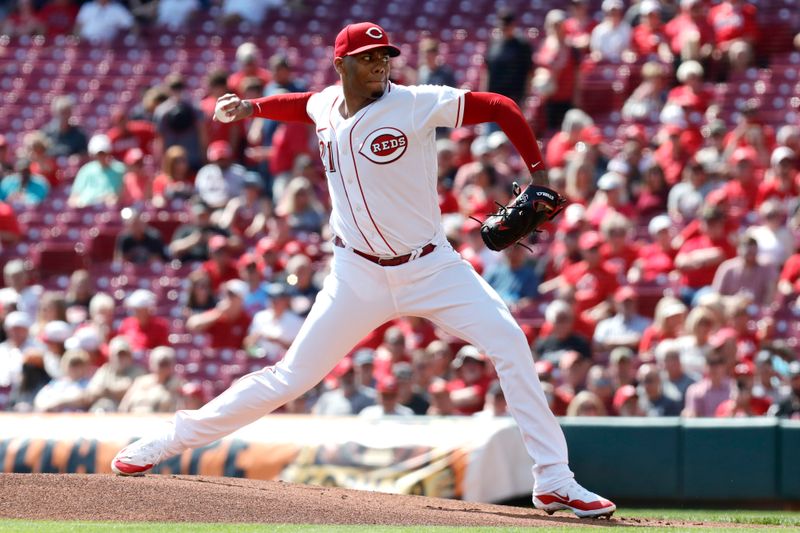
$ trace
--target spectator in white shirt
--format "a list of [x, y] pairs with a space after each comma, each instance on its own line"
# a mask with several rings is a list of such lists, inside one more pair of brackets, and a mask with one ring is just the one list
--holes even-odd
[[632, 30], [629, 24], [623, 21], [623, 15], [624, 5], [622, 0], [603, 0], [602, 9], [604, 13], [604, 20], [591, 32], [590, 45], [593, 59], [598, 61], [603, 60], [616, 63], [620, 62], [623, 52], [630, 48]]
[[159, 0], [157, 10], [157, 24], [166, 26], [171, 30], [177, 30], [182, 28], [200, 7], [198, 0]]
[[3, 323], [7, 338], [4, 342], [0, 343], [0, 387], [7, 387], [18, 383], [21, 377], [24, 350], [36, 344], [29, 336], [29, 331], [32, 324], [31, 316], [19, 311], [13, 311], [7, 315]]
[[42, 286], [38, 285], [28, 285], [29, 280], [28, 273], [23, 259], [14, 259], [5, 264], [3, 271], [3, 275], [5, 287], [0, 290], [0, 300], [5, 308], [6, 305], [14, 305], [16, 310], [24, 312], [33, 317], [37, 315], [39, 301], [43, 292]]
[[134, 25], [134, 19], [131, 13], [121, 4], [107, 0], [94, 0], [84, 4], [78, 13], [75, 32], [84, 38], [94, 42], [100, 41], [108, 42], [114, 39], [121, 30], [128, 30]]
[[255, 314], [251, 324], [249, 333], [244, 343], [247, 349], [261, 357], [266, 357], [269, 362], [273, 363], [280, 360], [299, 332], [304, 320], [290, 309], [292, 295], [287, 285], [275, 282], [268, 285], [267, 294], [270, 298], [268, 308]]
[[360, 411], [359, 416], [370, 418], [380, 418], [386, 416], [411, 416], [415, 415], [412, 409], [399, 403], [398, 398], [399, 389], [397, 379], [393, 376], [386, 376], [377, 384], [378, 400], [378, 404], [367, 407]]
[[616, 290], [614, 297], [616, 312], [614, 316], [601, 320], [597, 325], [594, 334], [595, 349], [599, 351], [607, 351], [620, 346], [636, 349], [645, 330], [649, 326], [650, 321], [638, 314], [637, 309], [638, 298], [635, 289], [629, 286], [623, 286]]

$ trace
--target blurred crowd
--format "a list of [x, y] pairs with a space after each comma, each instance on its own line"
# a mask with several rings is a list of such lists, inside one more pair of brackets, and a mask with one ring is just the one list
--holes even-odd
[[[535, 46], [518, 26], [520, 12], [500, 11], [487, 48], [480, 88], [508, 95], [527, 110], [532, 97], [538, 104], [531, 121], [540, 140], [552, 185], [565, 193], [571, 203], [549, 229], [522, 245], [495, 254], [483, 245], [479, 221], [510, 199], [512, 181], [525, 179], [523, 164], [503, 132], [493, 126], [441, 130], [437, 136], [439, 202], [449, 242], [501, 295], [524, 330], [553, 412], [563, 416], [671, 416], [704, 417], [776, 416], [800, 418], [800, 360], [798, 356], [800, 296], [800, 124], [764, 121], [764, 101], [749, 97], [731, 115], [725, 115], [714, 90], [742, 74], [771, 65], [758, 44], [769, 28], [758, 27], [756, 5], [742, 1], [604, 0], [597, 10], [590, 1], [572, 0], [567, 10], [549, 10]], [[122, 222], [108, 270], [156, 281], [169, 269], [179, 282], [177, 297], [141, 286], [119, 293], [102, 286], [91, 270], [76, 270], [63, 288], [42, 277], [23, 255], [5, 262], [0, 300], [0, 407], [22, 412], [164, 412], [200, 406], [219, 390], [208, 383], [229, 383], [249, 369], [278, 362], [297, 335], [326, 274], [331, 252], [326, 185], [313, 128], [256, 118], [226, 125], [212, 120], [216, 98], [229, 91], [246, 98], [310, 90], [285, 53], [244, 42], [230, 71], [209, 71], [200, 100], [174, 72], [146, 91], [137, 106], [114, 109], [108, 131], [85, 131], [74, 112], [76, 99], [67, 93], [51, 100], [52, 122], [12, 144], [0, 133], [0, 239], [6, 252], [34, 242], [16, 215], [50, 209], [111, 214]], [[280, 410], [291, 413], [382, 415], [508, 415], [491, 361], [479, 350], [417, 317], [402, 317], [372, 332], [316, 387]], [[22, 0], [7, 6], [2, 31], [15, 35], [75, 33], [90, 41], [110, 41], [119, 34], [163, 24], [176, 28], [210, 3], [197, 0], [50, 2]], [[582, 84], [598, 65], [641, 64], [641, 81], [616, 111], [624, 122], [613, 139], [584, 108]], [[415, 58], [402, 60], [391, 77], [398, 83], [456, 84], [457, 74], [442, 58], [439, 41], [423, 34]], [[216, 5], [222, 21], [265, 25], [271, 3], [226, 0]], [[182, 213], [184, 223], [164, 234], [149, 222], [159, 212]], [[211, 362], [202, 373], [186, 369]]]

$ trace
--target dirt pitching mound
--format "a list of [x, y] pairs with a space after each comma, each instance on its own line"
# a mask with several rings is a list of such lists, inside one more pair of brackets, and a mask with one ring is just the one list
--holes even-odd
[[565, 514], [549, 516], [542, 512], [529, 509], [414, 496], [406, 496], [255, 480], [188, 476], [148, 476], [136, 478], [123, 478], [110, 475], [48, 474], [0, 474], [0, 518], [55, 520], [90, 520], [184, 522], [227, 522], [320, 524], [446, 525], [457, 526], [555, 526], [559, 525], [614, 526], [656, 526], [705, 525], [672, 521], [617, 518], [610, 520], [578, 520]]

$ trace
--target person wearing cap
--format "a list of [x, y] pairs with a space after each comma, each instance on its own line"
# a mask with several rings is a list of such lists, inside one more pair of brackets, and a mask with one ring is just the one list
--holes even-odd
[[754, 374], [752, 364], [746, 363], [735, 364], [734, 373], [735, 386], [731, 397], [723, 402], [716, 408], [714, 416], [718, 418], [736, 418], [760, 416], [766, 415], [771, 406], [770, 399], [754, 395]]
[[793, 361], [787, 367], [787, 371], [788, 391], [780, 401], [772, 406], [769, 412], [769, 415], [796, 420], [800, 419], [800, 361]]
[[674, 268], [674, 258], [677, 252], [672, 243], [674, 232], [673, 224], [668, 215], [659, 215], [652, 218], [648, 224], [649, 241], [638, 249], [638, 255], [629, 272], [629, 279], [634, 282], [656, 282], [665, 283], [668, 275]]
[[133, 358], [133, 352], [127, 339], [121, 335], [111, 339], [108, 346], [108, 361], [95, 371], [87, 387], [88, 400], [91, 412], [115, 412], [120, 402], [136, 378], [145, 374], [145, 370], [136, 363]]
[[729, 214], [736, 219], [740, 220], [755, 209], [759, 186], [763, 179], [763, 170], [759, 168], [759, 156], [757, 151], [750, 147], [741, 147], [734, 150], [730, 158], [729, 180], [722, 186], [726, 194], [729, 210]]
[[539, 337], [533, 345], [532, 350], [536, 360], [548, 360], [554, 364], [558, 363], [560, 355], [566, 350], [578, 352], [582, 357], [590, 360], [592, 356], [591, 345], [585, 336], [575, 331], [575, 313], [572, 306], [564, 300], [556, 299], [549, 303], [545, 311], [545, 321], [551, 325], [552, 329], [549, 335]]
[[410, 408], [404, 405], [399, 402], [399, 386], [397, 378], [391, 375], [388, 375], [378, 381], [376, 388], [378, 395], [376, 404], [365, 408], [359, 412], [359, 416], [368, 419], [372, 419], [381, 418], [387, 416], [395, 416], [406, 417], [414, 415], [414, 411]]
[[34, 411], [39, 412], [85, 412], [89, 406], [88, 397], [86, 393], [91, 373], [88, 354], [80, 349], [66, 351], [61, 361], [60, 377], [53, 379], [36, 394], [34, 401]]
[[206, 129], [201, 127], [203, 115], [196, 101], [186, 92], [186, 81], [180, 73], [170, 73], [165, 77], [163, 85], [167, 88], [168, 97], [154, 109], [153, 118], [158, 134], [153, 145], [153, 153], [157, 159], [169, 148], [173, 146], [181, 146], [186, 150], [187, 158], [190, 168], [195, 171], [199, 170], [205, 159], [204, 149], [207, 144]]
[[239, 275], [236, 261], [232, 255], [232, 251], [228, 238], [221, 235], [213, 235], [208, 240], [208, 245], [209, 259], [202, 264], [201, 269], [208, 274], [212, 290], [216, 292], [227, 281], [238, 279]]
[[392, 58], [401, 54], [384, 29], [370, 21], [346, 25], [335, 38], [333, 64], [343, 83], [318, 92], [274, 95], [249, 101], [229, 94], [219, 98], [214, 118], [227, 122], [254, 116], [315, 125], [333, 205], [331, 220], [334, 255], [331, 272], [297, 338], [281, 362], [248, 375], [199, 410], [178, 413], [169, 432], [163, 429], [124, 448], [112, 461], [112, 470], [122, 474], [144, 473], [161, 460], [219, 438], [273, 410], [317, 384], [365, 335], [390, 319], [408, 314], [428, 317], [454, 333], [471, 340], [496, 362], [497, 373], [528, 450], [536, 462], [534, 504], [546, 510], [570, 509], [580, 516], [609, 516], [616, 508], [612, 503], [578, 486], [569, 468], [566, 441], [548, 405], [534, 368], [527, 337], [499, 297], [446, 242], [436, 191], [435, 129], [495, 122], [517, 150], [534, 183], [546, 183], [547, 174], [536, 139], [520, 109], [510, 98], [494, 93], [472, 92], [437, 86], [403, 86], [389, 81]]
[[186, 329], [192, 333], [202, 333], [207, 334], [211, 348], [221, 348], [242, 349], [253, 319], [245, 309], [244, 301], [249, 291], [247, 283], [239, 279], [232, 279], [223, 283], [220, 287], [220, 296], [217, 304], [213, 309], [192, 315], [186, 320]]
[[398, 362], [392, 368], [392, 376], [396, 378], [398, 385], [398, 403], [411, 409], [415, 415], [425, 415], [429, 409], [430, 403], [423, 394], [427, 391], [427, 386], [423, 388], [418, 385], [415, 367], [412, 363], [404, 362]]
[[128, 296], [125, 301], [125, 306], [132, 315], [122, 319], [116, 334], [126, 337], [134, 351], [149, 349], [168, 344], [169, 324], [168, 320], [155, 314], [157, 302], [157, 296], [152, 292], [145, 289], [137, 289]]
[[340, 416], [354, 415], [360, 413], [364, 408], [375, 405], [376, 396], [365, 391], [363, 387], [356, 380], [353, 359], [345, 356], [337, 365], [332, 372], [332, 376], [338, 381], [338, 386], [321, 394], [312, 409], [312, 413], [317, 415]]
[[245, 298], [245, 306], [248, 313], [252, 316], [266, 308], [269, 298], [267, 291], [269, 282], [265, 277], [263, 271], [263, 262], [260, 256], [253, 252], [246, 252], [237, 259], [236, 264], [239, 274], [239, 278], [247, 283], [248, 287], [248, 292]]
[[648, 354], [657, 347], [657, 345], [666, 339], [675, 339], [683, 333], [683, 325], [688, 310], [685, 304], [675, 297], [669, 296], [664, 296], [657, 303], [655, 309], [653, 322], [643, 333], [638, 352], [641, 354]]
[[639, 23], [633, 28], [631, 40], [631, 50], [637, 54], [640, 58], [660, 58], [671, 57], [668, 47], [666, 35], [665, 36], [661, 15], [661, 5], [658, 0], [643, 0], [637, 4], [640, 16]]
[[548, 12], [545, 18], [544, 25], [546, 37], [534, 56], [537, 67], [533, 77], [533, 84], [534, 88], [544, 100], [544, 110], [548, 129], [558, 128], [567, 113], [573, 106], [573, 101], [578, 81], [579, 52], [571, 46], [565, 24], [567, 20], [567, 15], [562, 9], [553, 9]]
[[32, 173], [30, 160], [26, 158], [19, 158], [14, 167], [15, 173], [7, 175], [0, 181], [0, 200], [18, 206], [35, 206], [39, 204], [47, 197], [50, 187], [46, 178], [40, 175]]
[[168, 259], [165, 249], [165, 244], [159, 231], [148, 224], [140, 210], [134, 207], [125, 207], [119, 212], [125, 225], [124, 229], [119, 233], [115, 246], [114, 260], [118, 263], [131, 263], [139, 265], [148, 265], [154, 262], [162, 262]]
[[111, 144], [109, 138], [104, 134], [96, 134], [89, 140], [88, 152], [92, 160], [83, 165], [78, 171], [73, 184], [68, 202], [71, 207], [78, 208], [96, 205], [104, 205], [111, 206], [117, 203], [122, 190], [123, 179], [126, 169], [123, 163], [114, 159], [111, 153]]
[[[235, 93], [239, 91], [243, 80], [247, 78], [254, 77], [262, 81], [265, 87], [272, 81], [272, 73], [262, 66], [262, 62], [261, 53], [257, 45], [251, 42], [245, 42], [238, 46], [235, 56], [236, 62], [239, 68], [228, 77], [228, 90]], [[247, 10], [249, 11], [252, 6], [249, 4]]]
[[383, 340], [376, 349], [374, 361], [374, 376], [379, 382], [383, 377], [392, 375], [391, 370], [394, 365], [399, 362], [412, 362], [407, 349], [405, 334], [399, 327], [393, 325], [384, 331]]
[[765, 263], [759, 259], [759, 242], [750, 232], [746, 232], [740, 238], [737, 250], [737, 256], [722, 262], [717, 269], [711, 285], [715, 291], [724, 296], [732, 296], [740, 294], [750, 297], [755, 305], [764, 306], [770, 304], [776, 291], [778, 278], [777, 267], [773, 264]]
[[590, 42], [591, 56], [594, 61], [608, 61], [614, 63], [621, 62], [623, 52], [629, 50], [631, 44], [632, 32], [631, 26], [623, 19], [624, 4], [622, 0], [604, 0], [601, 7], [603, 14], [603, 19], [591, 33]]
[[242, 165], [234, 162], [234, 156], [232, 148], [229, 142], [225, 140], [218, 140], [209, 144], [207, 151], [207, 157], [208, 163], [198, 171], [195, 181], [195, 188], [201, 200], [213, 209], [224, 208], [230, 199], [237, 197], [242, 192], [247, 171]]
[[635, 289], [630, 286], [621, 286], [614, 292], [614, 301], [616, 312], [614, 316], [601, 320], [596, 327], [593, 339], [596, 351], [608, 351], [618, 346], [626, 346], [634, 349], [638, 348], [642, 335], [651, 322], [637, 313], [638, 296]]
[[770, 167], [765, 174], [764, 180], [759, 183], [755, 206], [759, 207], [766, 201], [773, 198], [777, 200], [788, 204], [800, 194], [800, 186], [798, 186], [798, 173], [796, 169], [797, 155], [793, 150], [785, 146], [778, 146], [773, 151], [770, 157]]
[[57, 378], [62, 376], [62, 367], [61, 363], [63, 356], [66, 351], [66, 343], [73, 333], [73, 328], [66, 322], [62, 320], [54, 320], [47, 323], [42, 332], [41, 340], [44, 345], [43, 362], [43, 366], [47, 373], [53, 378]]
[[8, 387], [20, 382], [24, 351], [28, 348], [36, 345], [35, 340], [30, 337], [29, 333], [32, 323], [32, 319], [28, 314], [18, 311], [13, 311], [7, 314], [3, 322], [3, 328], [7, 339], [0, 343], [0, 387]]
[[683, 179], [678, 183], [674, 184], [670, 190], [667, 199], [667, 207], [670, 217], [677, 221], [690, 221], [694, 220], [710, 193], [721, 188], [718, 183], [712, 182], [703, 165], [695, 159], [687, 161], [681, 173]]
[[173, 348], [165, 346], [158, 346], [150, 352], [148, 365], [150, 372], [135, 378], [119, 403], [118, 412], [125, 413], [144, 414], [175, 411], [184, 382], [175, 372], [176, 354]]
[[725, 225], [725, 215], [721, 210], [713, 208], [705, 208], [702, 213], [702, 221], [700, 234], [685, 241], [679, 250], [675, 260], [675, 267], [682, 274], [681, 283], [682, 299], [687, 302], [691, 302], [697, 292], [713, 283], [715, 273], [720, 264], [727, 259], [735, 257], [736, 249], [729, 239]]
[[509, 9], [502, 9], [496, 15], [496, 20], [499, 33], [490, 43], [485, 59], [486, 69], [482, 77], [482, 85], [486, 91], [504, 95], [515, 101], [518, 105], [522, 105], [523, 101], [527, 94], [529, 81], [533, 66], [532, 61], [532, 46], [525, 36], [518, 34], [517, 14]]
[[627, 197], [627, 190], [626, 180], [624, 176], [617, 172], [605, 172], [597, 181], [597, 192], [587, 208], [586, 215], [588, 221], [595, 227], [599, 227], [606, 217], [615, 212], [620, 214], [628, 218], [632, 218], [636, 215]]
[[612, 404], [614, 413], [621, 417], [637, 417], [645, 415], [640, 406], [640, 402], [639, 393], [634, 385], [629, 384], [621, 386], [617, 389], [614, 395]]
[[700, 62], [693, 60], [688, 60], [681, 63], [676, 72], [676, 78], [680, 84], [669, 91], [667, 98], [667, 103], [674, 103], [692, 111], [703, 114], [716, 97], [713, 89], [707, 87], [704, 82], [705, 71]]
[[195, 200], [189, 204], [189, 221], [177, 228], [173, 234], [172, 239], [168, 247], [169, 255], [183, 262], [205, 261], [209, 259], [209, 240], [215, 236], [230, 237], [230, 232], [212, 221], [210, 208], [203, 201]]
[[104, 341], [99, 330], [90, 326], [78, 328], [64, 343], [66, 351], [79, 349], [87, 353], [89, 357], [90, 374], [107, 362], [107, 356], [104, 350]]
[[583, 315], [585, 319], [592, 318], [594, 322], [609, 315], [612, 309], [612, 296], [619, 284], [617, 277], [604, 263], [601, 252], [603, 237], [598, 232], [590, 231], [582, 234], [579, 240], [583, 261], [566, 268], [559, 276], [560, 286], [565, 289], [574, 288], [576, 307], [576, 313]]
[[5, 287], [0, 290], [0, 303], [6, 312], [10, 310], [17, 310], [22, 311], [33, 317], [37, 314], [40, 299], [44, 290], [42, 286], [37, 284], [30, 284], [29, 267], [23, 259], [15, 258], [7, 262], [3, 268], [3, 280]]
[[51, 111], [53, 119], [41, 129], [50, 141], [50, 155], [56, 157], [81, 155], [87, 153], [87, 136], [83, 129], [78, 125], [74, 115], [75, 98], [71, 95], [61, 95], [53, 98], [51, 105]]
[[123, 183], [120, 201], [120, 205], [129, 206], [135, 204], [140, 204], [152, 200], [153, 196], [152, 191], [152, 181], [153, 177], [151, 172], [145, 169], [144, 162], [145, 155], [143, 151], [136, 146], [126, 151], [122, 157], [122, 161], [126, 167], [126, 171], [123, 177]]
[[303, 323], [304, 319], [292, 310], [292, 300], [293, 292], [292, 287], [284, 283], [275, 282], [267, 284], [266, 291], [268, 299], [268, 304], [267, 308], [255, 314], [247, 336], [244, 342], [245, 346], [250, 352], [266, 358], [270, 362], [276, 362], [282, 358], [298, 334]]
[[637, 371], [639, 406], [644, 416], [652, 417], [673, 416], [680, 416], [682, 408], [682, 402], [679, 391], [669, 383], [663, 383], [661, 373], [658, 367], [652, 364], [643, 364]]
[[363, 389], [366, 394], [375, 397], [375, 390], [376, 381], [374, 375], [374, 365], [375, 351], [370, 348], [364, 347], [355, 350], [352, 357], [356, 376], [356, 381]]
[[560, 131], [556, 132], [547, 144], [545, 154], [545, 160], [549, 168], [567, 166], [567, 158], [574, 150], [577, 143], [581, 141], [581, 133], [586, 128], [594, 124], [593, 120], [590, 116], [580, 109], [575, 108], [567, 111], [564, 115], [560, 125]]

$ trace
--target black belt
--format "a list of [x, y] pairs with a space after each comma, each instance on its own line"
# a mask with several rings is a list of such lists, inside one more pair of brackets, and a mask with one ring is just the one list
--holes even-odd
[[[381, 266], [397, 266], [406, 263], [412, 259], [413, 253], [404, 254], [404, 255], [386, 258], [373, 255], [355, 249], [351, 249], [354, 253], [372, 262]], [[417, 257], [422, 257], [432, 252], [437, 247], [433, 243], [429, 243], [423, 247], [422, 246], [421, 252]], [[347, 248], [343, 240], [336, 235], [333, 240], [334, 245], [343, 248]]]

